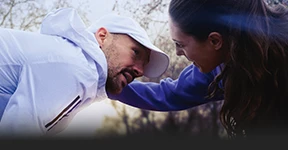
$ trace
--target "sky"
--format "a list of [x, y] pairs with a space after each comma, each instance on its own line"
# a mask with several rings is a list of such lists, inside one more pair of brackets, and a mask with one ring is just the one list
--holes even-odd
[[[88, 11], [92, 13], [88, 13], [87, 16], [89, 20], [93, 20], [93, 19], [103, 15], [107, 13], [110, 13], [116, 1], [127, 1], [125, 0], [69, 0], [69, 4], [76, 8], [82, 3], [86, 4], [85, 5], [85, 9], [86, 8], [88, 9], [84, 11]], [[45, 3], [46, 6], [49, 7], [57, 0], [38, 0], [38, 3]], [[87, 4], [89, 5], [86, 5]]]
[[89, 5], [91, 12], [92, 13], [87, 14], [88, 19], [93, 20], [95, 18], [97, 18], [107, 13], [110, 13], [116, 0], [88, 0]]
[[[100, 18], [98, 17], [105, 15], [103, 14], [111, 13], [114, 5], [117, 2], [120, 6], [130, 0], [86, 0], [89, 5], [89, 11], [91, 11], [91, 13], [88, 13], [87, 16], [90, 21], [92, 21], [96, 18]], [[73, 3], [72, 5], [76, 6], [79, 5], [79, 2], [83, 2], [83, 0], [70, 0], [74, 2]], [[153, 0], [138, 0], [139, 2], [139, 4], [144, 4], [148, 3]]]

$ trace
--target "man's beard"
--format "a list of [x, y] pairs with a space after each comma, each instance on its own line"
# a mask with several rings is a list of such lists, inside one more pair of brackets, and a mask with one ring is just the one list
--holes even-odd
[[108, 70], [108, 74], [106, 84], [106, 91], [112, 94], [118, 94], [122, 91], [122, 87], [121, 80], [119, 80], [119, 76], [118, 75], [114, 76], [116, 75], [113, 75], [113, 71], [109, 69]]
[[117, 70], [121, 70], [120, 69], [119, 67], [112, 67], [115, 66], [119, 66], [114, 61], [118, 59], [119, 54], [115, 50], [116, 48], [114, 44], [115, 42], [115, 38], [113, 38], [113, 41], [111, 45], [102, 51], [105, 53], [108, 64], [108, 73], [106, 83], [106, 91], [112, 94], [117, 94], [121, 92], [122, 91], [122, 87], [121, 82], [119, 79], [119, 74], [118, 76]]

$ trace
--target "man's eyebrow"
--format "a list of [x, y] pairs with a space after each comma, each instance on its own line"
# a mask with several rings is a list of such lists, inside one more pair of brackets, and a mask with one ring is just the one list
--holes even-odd
[[[136, 48], [138, 50], [148, 49], [150, 49], [140, 43], [138, 42], [137, 41]], [[145, 51], [146, 51], [147, 50], [145, 50]]]
[[182, 42], [175, 39], [171, 39], [175, 42], [181, 43]]
[[149, 54], [147, 59], [148, 59], [147, 65], [149, 63], [150, 59], [151, 51], [153, 51], [149, 48], [139, 43], [138, 48], [137, 46], [137, 50], [142, 51], [142, 54], [146, 55], [144, 54]]
[[145, 58], [147, 61], [145, 63], [146, 66], [150, 61], [151, 52], [152, 50], [148, 48], [144, 47], [147, 49], [145, 49], [145, 53], [149, 54], [147, 55], [147, 59]]

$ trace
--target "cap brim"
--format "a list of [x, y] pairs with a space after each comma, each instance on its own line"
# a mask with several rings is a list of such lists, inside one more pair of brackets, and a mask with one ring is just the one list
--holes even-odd
[[145, 66], [144, 71], [144, 76], [152, 78], [158, 77], [162, 75], [167, 69], [169, 65], [169, 57], [165, 54], [159, 51], [150, 48], [151, 50], [150, 59], [149, 63]]

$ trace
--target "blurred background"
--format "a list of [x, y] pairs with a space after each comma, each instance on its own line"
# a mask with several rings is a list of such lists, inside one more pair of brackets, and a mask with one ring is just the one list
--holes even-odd
[[[134, 135], [154, 134], [200, 136], [213, 137], [221, 139], [226, 138], [226, 133], [221, 124], [218, 115], [222, 102], [214, 102], [206, 104], [193, 108], [181, 111], [163, 112], [143, 110], [129, 106], [117, 101], [104, 98], [101, 102], [96, 102], [76, 115], [72, 122], [67, 129], [57, 135], [58, 137], [70, 135], [85, 136], [101, 138], [122, 137], [128, 137]], [[171, 59], [169, 68], [165, 74], [158, 78], [149, 78], [144, 77], [138, 78], [138, 80], [147, 81], [159, 82], [161, 78], [169, 77], [175, 80], [183, 68], [191, 63], [184, 58], [176, 56], [174, 49], [174, 45], [170, 38], [167, 23], [168, 17], [167, 12], [169, 0], [86, 0], [0, 0], [0, 27], [10, 28], [30, 31], [34, 32], [38, 32], [40, 24], [44, 16], [50, 11], [62, 7], [71, 7], [76, 8], [84, 21], [88, 26], [96, 19], [101, 16], [108, 13], [116, 13], [132, 17], [139, 22], [142, 27], [145, 28], [153, 43], [168, 54]], [[267, 4], [272, 6], [281, 3], [288, 5], [288, 0], [264, 0]]]

